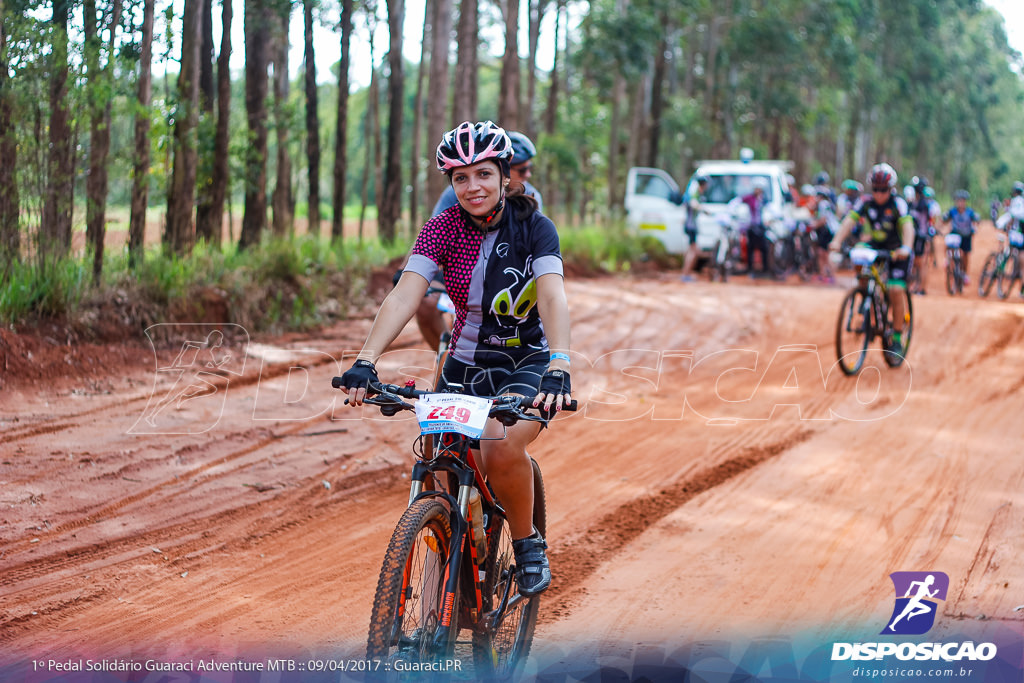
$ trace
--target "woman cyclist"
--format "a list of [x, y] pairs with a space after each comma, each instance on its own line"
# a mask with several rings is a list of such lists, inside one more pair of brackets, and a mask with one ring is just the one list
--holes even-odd
[[[509, 189], [512, 143], [505, 131], [490, 121], [473, 124], [467, 121], [445, 134], [437, 149], [437, 168], [448, 176], [459, 202], [428, 221], [420, 231], [399, 282], [383, 302], [356, 363], [342, 375], [343, 387], [353, 407], [362, 404], [368, 382], [378, 380], [374, 364], [413, 316], [438, 268], [443, 269], [446, 289], [456, 308], [449, 358], [443, 369], [439, 392], [450, 384], [463, 385], [467, 393], [483, 396], [509, 394], [533, 397], [533, 405], [556, 411], [571, 401], [569, 367], [570, 325], [557, 232], [552, 221], [538, 211], [536, 201], [517, 184]], [[494, 492], [506, 508], [516, 561], [519, 594], [533, 596], [548, 588], [551, 580], [545, 541], [533, 527], [533, 469], [525, 448], [540, 434], [539, 424], [523, 421], [506, 429], [491, 419], [481, 440], [481, 465]]]
[[873, 166], [866, 179], [871, 193], [860, 198], [843, 220], [837, 233], [831, 242], [830, 250], [838, 252], [848, 234], [855, 230], [860, 231], [862, 221], [867, 221], [867, 235], [860, 234], [860, 240], [875, 249], [894, 253], [890, 263], [888, 287], [890, 292], [898, 291], [901, 295], [889, 298], [893, 314], [893, 326], [894, 332], [890, 350], [896, 353], [902, 353], [902, 335], [906, 305], [903, 294], [912, 263], [915, 233], [913, 220], [909, 213], [907, 201], [895, 191], [897, 184], [897, 173], [887, 162]]

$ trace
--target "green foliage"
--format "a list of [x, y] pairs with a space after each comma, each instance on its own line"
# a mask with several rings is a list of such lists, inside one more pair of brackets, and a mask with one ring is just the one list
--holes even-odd
[[[217, 311], [228, 318], [215, 321], [239, 323], [251, 331], [282, 331], [313, 328], [344, 316], [365, 304], [370, 273], [404, 253], [408, 245], [385, 245], [370, 239], [358, 245], [304, 237], [291, 240], [268, 240], [259, 247], [240, 251], [232, 245], [223, 249], [200, 243], [187, 258], [166, 257], [153, 250], [138, 268], [131, 271], [124, 253], [107, 256], [102, 285], [90, 288], [91, 263], [84, 259], [66, 259], [46, 267], [20, 262], [11, 263], [0, 284], [0, 323], [21, 324], [44, 318], [96, 322], [102, 315], [130, 321], [139, 333], [153, 322], [191, 322]], [[110, 312], [111, 301], [118, 311]]]
[[62, 318], [77, 308], [91, 278], [91, 266], [85, 260], [73, 259], [64, 259], [51, 263], [38, 264], [23, 260], [18, 259], [8, 262], [0, 277], [0, 323], [6, 324], [20, 322], [30, 318]]
[[559, 230], [560, 247], [563, 259], [568, 269], [585, 274], [616, 273], [630, 271], [637, 263], [659, 257], [664, 251], [660, 244], [653, 240], [641, 240], [627, 233], [624, 223], [620, 221], [607, 226], [597, 226], [591, 225], [573, 228], [563, 228]]

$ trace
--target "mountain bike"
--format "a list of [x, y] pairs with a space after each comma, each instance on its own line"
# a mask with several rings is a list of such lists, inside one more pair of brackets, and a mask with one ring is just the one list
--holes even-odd
[[738, 265], [742, 260], [742, 249], [740, 239], [732, 223], [732, 217], [728, 214], [723, 212], [715, 217], [720, 229], [718, 240], [715, 247], [712, 251], [708, 266], [709, 276], [712, 281], [726, 282], [729, 276], [735, 273]]
[[[488, 417], [508, 427], [519, 421], [546, 421], [542, 416], [526, 412], [529, 399], [518, 396], [476, 397], [463, 394], [461, 385], [448, 384], [448, 394], [417, 390], [413, 383], [401, 386], [372, 383], [365, 403], [377, 405], [386, 417], [408, 410], [415, 411], [422, 431], [412, 450], [418, 459], [412, 469], [409, 502], [387, 546], [374, 598], [367, 644], [367, 658], [373, 661], [384, 678], [403, 678], [402, 672], [433, 670], [456, 659], [467, 644], [471, 647], [476, 679], [510, 679], [528, 657], [541, 599], [517, 594], [512, 540], [504, 509], [481, 474], [472, 441], [481, 437]], [[531, 459], [534, 476], [534, 525], [543, 537], [546, 532], [546, 513], [543, 480], [537, 463]], [[423, 445], [428, 435], [436, 445], [428, 455]], [[458, 639], [462, 630], [469, 631], [469, 642]], [[342, 380], [336, 376], [331, 384], [339, 389]], [[575, 401], [565, 409], [576, 409]]]
[[1004, 267], [998, 272], [997, 283], [997, 293], [1001, 299], [1006, 299], [1015, 286], [1021, 283], [1022, 277], [1020, 261], [1020, 253], [1024, 245], [1024, 234], [1019, 230], [1010, 229], [1007, 234], [1008, 247]]
[[[889, 288], [886, 283], [891, 255], [859, 244], [850, 251], [850, 258], [854, 265], [860, 268], [857, 285], [849, 291], [843, 301], [836, 327], [836, 342], [837, 358], [842, 371], [847, 375], [854, 375], [862, 368], [869, 346], [876, 336], [882, 340], [884, 360], [889, 367], [897, 367], [904, 362], [911, 341], [913, 326], [912, 302], [909, 290]], [[905, 310], [902, 334], [902, 348], [897, 352], [892, 349], [894, 328], [889, 299], [890, 295], [905, 295]]]
[[947, 292], [951, 295], [962, 294], [965, 278], [961, 245], [962, 237], [956, 233], [950, 233], [945, 236], [946, 258], [946, 284]]
[[980, 297], [986, 297], [989, 293], [1008, 265], [1011, 252], [1010, 246], [1005, 235], [1000, 233], [996, 236], [1001, 246], [988, 255], [982, 269], [978, 285], [978, 293]]

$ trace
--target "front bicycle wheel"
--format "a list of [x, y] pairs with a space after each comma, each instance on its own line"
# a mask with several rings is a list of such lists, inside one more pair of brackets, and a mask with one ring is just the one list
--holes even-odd
[[837, 358], [841, 369], [847, 375], [854, 375], [861, 369], [866, 355], [871, 335], [870, 310], [870, 302], [863, 290], [856, 288], [848, 293], [844, 300], [840, 311], [836, 329], [836, 344]]
[[978, 293], [980, 297], [987, 297], [991, 290], [996, 280], [999, 263], [999, 254], [990, 254], [986, 260], [980, 275], [978, 286]]
[[377, 586], [370, 622], [366, 657], [382, 662], [387, 670], [394, 671], [403, 668], [394, 666], [395, 662], [428, 662], [451, 656], [458, 630], [458, 605], [451, 607], [452, 622], [446, 638], [440, 643], [436, 642], [442, 623], [442, 599], [452, 533], [448, 510], [438, 500], [424, 499], [412, 504], [403, 514], [388, 545]]
[[[484, 610], [487, 629], [473, 634], [473, 649], [477, 678], [485, 680], [507, 680], [512, 678], [527, 659], [531, 646], [539, 612], [540, 597], [526, 598], [519, 596], [514, 576], [514, 556], [511, 536], [507, 522], [502, 515], [497, 514], [490, 527], [488, 542], [488, 555], [484, 566], [485, 576], [483, 595]], [[543, 482], [539, 466], [531, 458], [534, 475], [534, 525], [543, 537], [546, 533], [546, 505]], [[506, 607], [497, 624], [490, 623], [495, 611], [504, 603]]]
[[946, 269], [946, 284], [947, 292], [951, 295], [956, 295], [962, 293], [963, 283], [963, 274], [959, 259], [955, 257], [950, 259]]

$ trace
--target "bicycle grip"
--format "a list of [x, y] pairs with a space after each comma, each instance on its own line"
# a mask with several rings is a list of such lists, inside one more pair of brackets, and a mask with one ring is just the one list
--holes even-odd
[[332, 378], [332, 388], [339, 389], [343, 387], [343, 380], [341, 376], [336, 376]]

